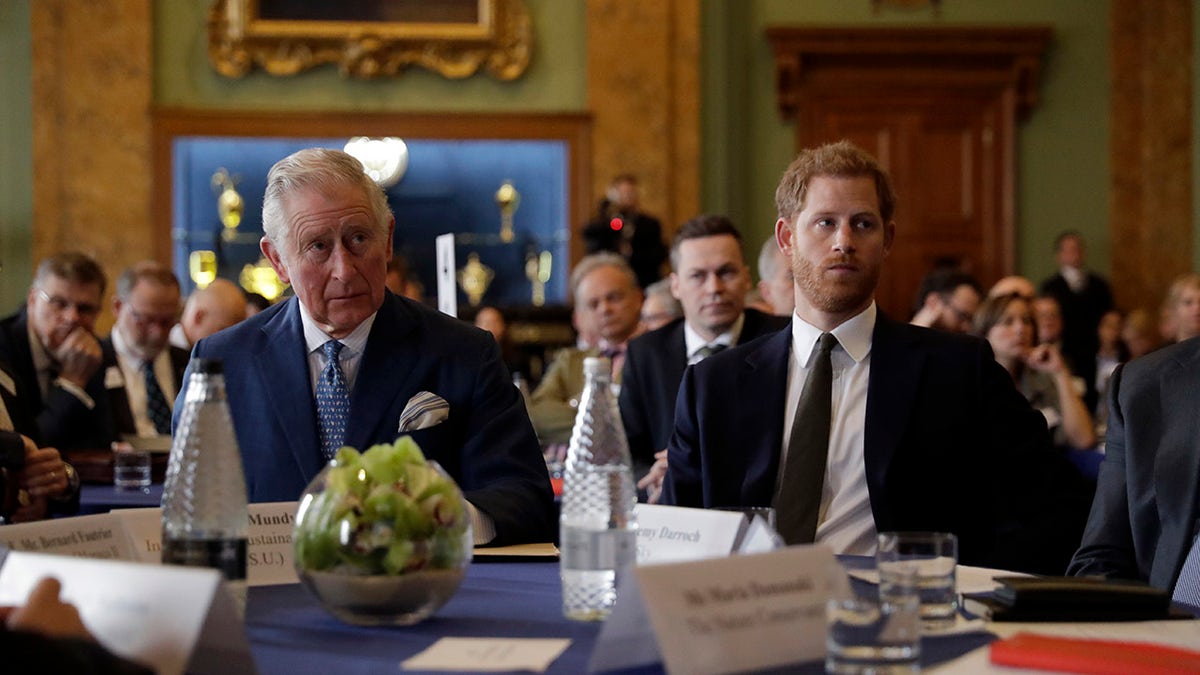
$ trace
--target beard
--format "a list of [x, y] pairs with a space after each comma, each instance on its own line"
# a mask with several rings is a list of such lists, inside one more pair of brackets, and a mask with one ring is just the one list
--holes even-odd
[[861, 309], [868, 304], [875, 290], [881, 271], [879, 266], [867, 266], [858, 260], [859, 270], [857, 275], [836, 279], [825, 276], [825, 270], [832, 265], [850, 262], [854, 259], [839, 256], [831, 257], [821, 261], [818, 266], [794, 253], [791, 266], [796, 283], [802, 295], [818, 310], [835, 315], [845, 314]]

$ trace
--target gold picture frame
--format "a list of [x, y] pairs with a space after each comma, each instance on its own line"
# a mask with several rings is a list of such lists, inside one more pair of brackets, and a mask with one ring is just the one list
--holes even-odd
[[345, 77], [370, 78], [399, 75], [410, 65], [419, 65], [452, 79], [468, 78], [482, 67], [499, 80], [514, 80], [526, 71], [532, 50], [532, 27], [529, 13], [522, 0], [443, 0], [437, 4], [422, 0], [360, 0], [342, 3], [316, 2], [285, 2], [281, 0], [214, 0], [208, 15], [209, 59], [218, 73], [229, 78], [241, 78], [257, 66], [275, 76], [289, 76], [326, 63], [335, 63]]

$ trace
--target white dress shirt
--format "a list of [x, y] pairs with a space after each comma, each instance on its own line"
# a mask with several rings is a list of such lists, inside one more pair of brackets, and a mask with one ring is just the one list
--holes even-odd
[[[373, 313], [348, 335], [339, 341], [343, 344], [339, 357], [348, 392], [352, 395], [370, 331], [377, 314]], [[298, 301], [306, 347], [311, 387], [314, 397], [321, 373], [325, 367], [328, 360], [322, 348], [324, 344], [332, 338], [317, 326], [303, 304]], [[494, 521], [486, 514], [479, 510], [467, 500], [467, 509], [472, 521], [475, 544], [486, 544], [495, 538], [495, 530]], [[358, 450], [365, 451], [365, 447]]]
[[719, 335], [712, 341], [706, 340], [685, 321], [684, 327], [685, 351], [688, 357], [687, 365], [693, 365], [705, 358], [698, 353], [704, 346], [719, 344], [729, 347], [736, 346], [744, 325], [745, 317], [744, 312], [735, 321], [729, 330]]
[[[878, 312], [874, 302], [865, 310], [831, 331], [840, 344], [831, 352], [832, 374], [832, 414], [828, 455], [818, 519], [816, 541], [830, 545], [837, 554], [874, 555], [876, 547], [876, 529], [871, 508], [864, 461], [864, 431], [870, 367], [871, 340]], [[787, 380], [787, 393], [779, 474], [777, 478], [776, 496], [782, 479], [792, 426], [803, 387], [809, 372], [817, 341], [823, 332], [795, 315], [792, 322], [793, 342]]]
[[[139, 437], [152, 437], [158, 435], [157, 429], [148, 416], [147, 395], [142, 367], [144, 362], [139, 354], [133, 351], [117, 325], [113, 329], [111, 336], [131, 413]], [[164, 347], [155, 358], [153, 364], [154, 372], [169, 408], [172, 412], [179, 385], [175, 380], [168, 347]], [[110, 380], [106, 373], [106, 388]]]

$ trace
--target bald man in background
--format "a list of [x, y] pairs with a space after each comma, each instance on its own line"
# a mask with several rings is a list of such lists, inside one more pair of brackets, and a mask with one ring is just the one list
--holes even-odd
[[172, 346], [188, 350], [199, 340], [238, 323], [247, 317], [247, 304], [245, 296], [239, 287], [229, 280], [218, 278], [205, 288], [194, 291], [188, 299], [180, 322], [171, 331], [169, 341]]

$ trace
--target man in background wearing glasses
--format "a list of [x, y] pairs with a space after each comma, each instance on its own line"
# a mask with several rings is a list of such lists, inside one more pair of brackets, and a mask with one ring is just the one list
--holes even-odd
[[0, 358], [11, 367], [20, 401], [36, 418], [36, 429], [16, 429], [35, 440], [40, 447], [55, 447], [62, 451], [90, 448], [108, 448], [113, 438], [101, 367], [102, 351], [94, 330], [106, 285], [106, 278], [100, 266], [91, 258], [80, 253], [66, 252], [47, 258], [39, 264], [24, 307], [15, 314], [0, 320]]

